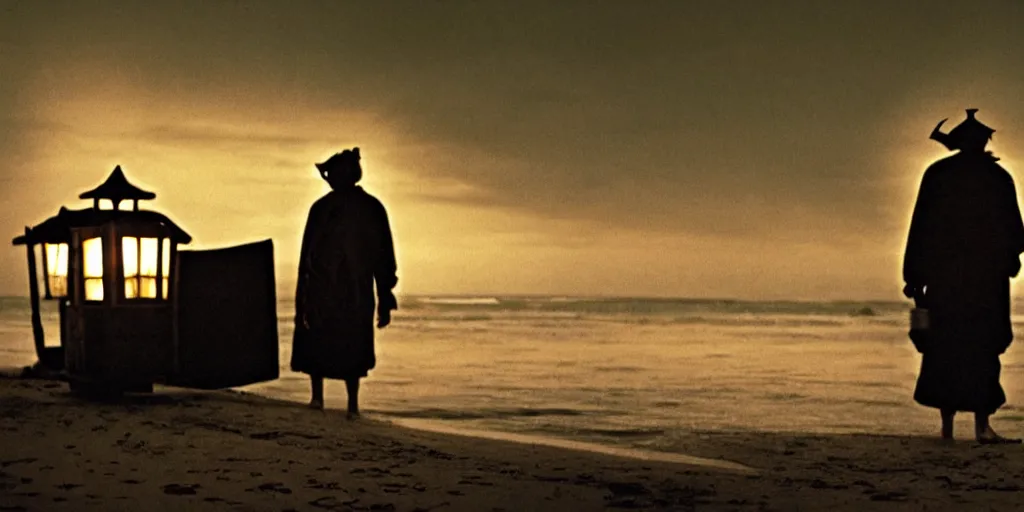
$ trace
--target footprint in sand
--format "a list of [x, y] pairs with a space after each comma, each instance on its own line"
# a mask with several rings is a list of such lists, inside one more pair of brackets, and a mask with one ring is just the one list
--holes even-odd
[[873, 494], [869, 497], [873, 501], [905, 501], [909, 498], [906, 493], [898, 491], [889, 491], [887, 492], [881, 492]]
[[250, 488], [245, 490], [251, 492], [256, 491], [275, 492], [283, 494], [291, 494], [292, 490], [281, 483], [277, 482], [267, 482], [269, 483], [264, 483], [254, 488]]
[[253, 439], [264, 440], [272, 440], [280, 438], [285, 436], [287, 434], [277, 431], [270, 431], [272, 432], [254, 433], [248, 436]]
[[638, 482], [608, 482], [607, 485], [608, 490], [615, 496], [635, 496], [651, 493], [644, 485]]
[[243, 505], [243, 502], [230, 500], [218, 497], [207, 497], [202, 499], [204, 502], [213, 503], [222, 503], [229, 506], [236, 506]]
[[0, 468], [4, 468], [16, 464], [27, 464], [32, 463], [37, 461], [39, 459], [33, 458], [23, 458], [19, 459], [15, 459], [3, 461], [0, 461]]
[[342, 501], [332, 496], [325, 496], [307, 503], [311, 506], [318, 508], [329, 510], [343, 510], [352, 509], [359, 500], [355, 499], [346, 501]]
[[[450, 506], [450, 502], [445, 501], [432, 506], [424, 507], [417, 507], [411, 510], [413, 512], [430, 512], [434, 510], [439, 509]], [[506, 509], [500, 508], [492, 508], [490, 512], [506, 512]]]
[[314, 478], [310, 478], [312, 479], [307, 480], [307, 488], [313, 489], [336, 490], [343, 490], [338, 483], [333, 481], [327, 482], [321, 482]]
[[461, 480], [456, 483], [463, 485], [493, 486], [495, 485], [490, 482], [483, 480], [482, 477], [475, 475], [469, 475], [471, 476], [466, 476]]
[[198, 484], [181, 484], [171, 483], [163, 486], [163, 493], [171, 495], [193, 495], [197, 494], [196, 490], [201, 486]]

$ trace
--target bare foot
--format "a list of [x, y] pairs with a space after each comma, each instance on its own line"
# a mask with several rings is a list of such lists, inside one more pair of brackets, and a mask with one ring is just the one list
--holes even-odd
[[990, 427], [988, 427], [982, 432], [978, 433], [976, 437], [978, 442], [981, 444], [1021, 444], [1023, 440], [1019, 439], [1002, 437], [998, 434]]
[[361, 413], [360, 415], [359, 411], [353, 411], [351, 410], [347, 412], [346, 417], [349, 420], [355, 420], [361, 418]]
[[324, 402], [321, 400], [315, 400], [315, 399], [310, 401], [308, 405], [309, 408], [317, 410], [323, 410], [324, 408]]

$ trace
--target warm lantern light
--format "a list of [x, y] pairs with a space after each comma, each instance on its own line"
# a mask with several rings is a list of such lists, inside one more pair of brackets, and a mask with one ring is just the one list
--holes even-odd
[[135, 237], [122, 237], [122, 254], [125, 283], [125, 297], [129, 299], [138, 297], [139, 284], [138, 281], [138, 239]]
[[82, 244], [83, 260], [83, 271], [85, 295], [85, 299], [89, 301], [101, 301], [104, 299], [103, 278], [103, 256], [102, 239], [97, 237], [85, 240]]
[[45, 244], [47, 270], [46, 270], [50, 293], [55, 297], [63, 297], [67, 296], [68, 254], [68, 247], [67, 243], [52, 244]]
[[144, 298], [157, 298], [157, 268], [159, 263], [158, 254], [159, 243], [157, 238], [142, 238], [140, 250], [140, 295]]
[[162, 240], [162, 260], [161, 264], [162, 268], [162, 297], [167, 300], [169, 289], [170, 261], [170, 256], [171, 248], [170, 239], [166, 238]]
[[153, 238], [122, 237], [122, 253], [125, 282], [125, 297], [129, 299], [140, 298], [158, 298], [157, 268], [159, 263], [159, 239]]

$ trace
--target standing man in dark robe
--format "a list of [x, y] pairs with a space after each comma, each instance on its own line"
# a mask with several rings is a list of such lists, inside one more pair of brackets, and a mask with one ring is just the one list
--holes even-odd
[[316, 166], [333, 190], [312, 204], [302, 240], [296, 296], [295, 334], [291, 362], [291, 370], [310, 374], [312, 393], [310, 408], [324, 408], [323, 378], [345, 380], [348, 397], [348, 416], [353, 419], [359, 415], [358, 399], [359, 383], [376, 364], [374, 342], [374, 313], [376, 308], [378, 329], [386, 327], [391, 322], [391, 311], [397, 309], [397, 302], [392, 290], [397, 283], [395, 254], [387, 213], [381, 202], [355, 184], [362, 178], [359, 149], [355, 148], [334, 155]]
[[1010, 314], [1010, 279], [1018, 274], [1021, 266], [1019, 256], [1024, 250], [1024, 230], [1013, 180], [985, 148], [994, 131], [975, 118], [976, 109], [968, 109], [966, 120], [946, 134], [940, 131], [943, 121], [933, 130], [932, 138], [959, 152], [932, 164], [924, 174], [914, 210], [906, 248], [903, 272], [906, 296], [914, 298], [919, 308], [927, 309], [929, 324], [925, 336], [913, 338], [923, 357], [914, 397], [919, 404], [940, 409], [943, 439], [953, 439], [953, 417], [957, 411], [973, 412], [975, 416], [975, 438], [982, 443], [1020, 443], [1019, 439], [1009, 439], [998, 435], [989, 424], [989, 417], [1007, 401], [1000, 383], [1000, 356], [1009, 346], [1013, 338]]

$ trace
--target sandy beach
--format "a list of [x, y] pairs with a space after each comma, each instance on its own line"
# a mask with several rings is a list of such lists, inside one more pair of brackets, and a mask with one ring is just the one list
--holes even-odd
[[788, 510], [1017, 510], [1021, 498], [1024, 450], [1018, 447], [983, 447], [965, 439], [949, 446], [929, 438], [855, 435], [807, 436], [746, 432], [692, 432], [689, 455], [735, 462], [750, 467], [752, 471], [632, 458], [557, 447], [422, 431], [368, 418], [348, 422], [341, 411], [312, 411], [299, 404], [234, 392], [201, 392], [164, 388], [151, 395], [129, 396], [116, 403], [89, 402], [70, 395], [62, 382], [9, 378], [0, 378], [0, 510], [401, 510]]

